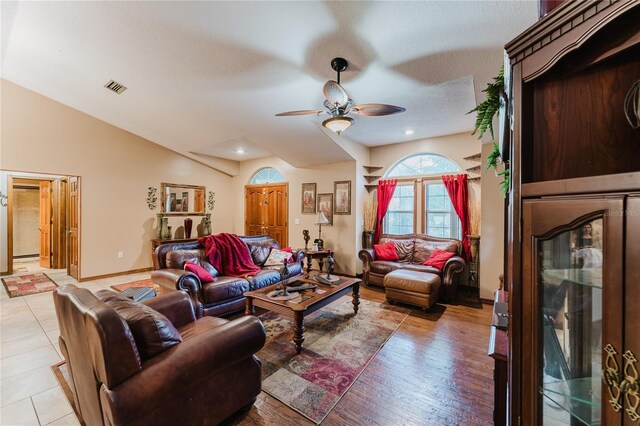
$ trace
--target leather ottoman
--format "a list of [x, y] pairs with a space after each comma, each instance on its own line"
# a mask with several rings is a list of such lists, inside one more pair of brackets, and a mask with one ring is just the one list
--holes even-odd
[[398, 269], [385, 275], [383, 283], [385, 288], [386, 298], [390, 303], [398, 301], [428, 309], [438, 300], [439, 291], [441, 284], [441, 280], [439, 276], [435, 274], [426, 272], [420, 272], [402, 269]]

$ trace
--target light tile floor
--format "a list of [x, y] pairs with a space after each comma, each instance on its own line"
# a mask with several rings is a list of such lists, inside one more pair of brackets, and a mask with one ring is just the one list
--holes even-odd
[[[13, 298], [9, 298], [3, 286], [0, 292], [0, 426], [25, 425], [79, 425], [77, 419], [50, 367], [54, 363], [62, 359], [58, 344], [59, 331], [51, 292], [37, 294]], [[108, 288], [113, 285], [146, 279], [150, 277], [150, 272], [122, 276], [86, 282], [78, 284], [76, 280], [66, 275], [66, 270], [44, 270], [58, 285], [73, 284], [95, 291]], [[18, 272], [16, 276], [36, 272], [28, 268], [27, 272]]]

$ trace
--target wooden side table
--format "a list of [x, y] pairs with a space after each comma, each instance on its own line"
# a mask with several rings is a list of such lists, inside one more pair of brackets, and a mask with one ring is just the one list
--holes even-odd
[[299, 249], [304, 252], [307, 260], [307, 273], [312, 270], [312, 259], [318, 259], [319, 269], [322, 270], [322, 266], [324, 259], [328, 257], [334, 253], [331, 249], [317, 250], [319, 251]]

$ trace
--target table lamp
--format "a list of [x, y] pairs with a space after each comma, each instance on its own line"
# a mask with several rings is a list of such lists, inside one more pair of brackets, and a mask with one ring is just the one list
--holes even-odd
[[320, 212], [319, 210], [318, 215], [316, 222], [319, 226], [319, 238], [315, 240], [314, 239], [314, 244], [318, 244], [318, 250], [323, 250], [323, 241], [321, 237], [321, 228], [323, 224], [326, 225], [330, 224], [330, 223], [325, 214], [321, 211]]

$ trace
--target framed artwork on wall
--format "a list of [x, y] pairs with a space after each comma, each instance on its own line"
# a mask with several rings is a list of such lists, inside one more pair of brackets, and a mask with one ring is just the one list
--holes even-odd
[[321, 193], [317, 195], [317, 206], [318, 212], [322, 212], [326, 217], [330, 223], [327, 225], [333, 225], [333, 194], [329, 193]]
[[316, 183], [302, 183], [302, 214], [316, 214]]
[[334, 184], [335, 213], [337, 215], [351, 215], [351, 181], [335, 181]]

